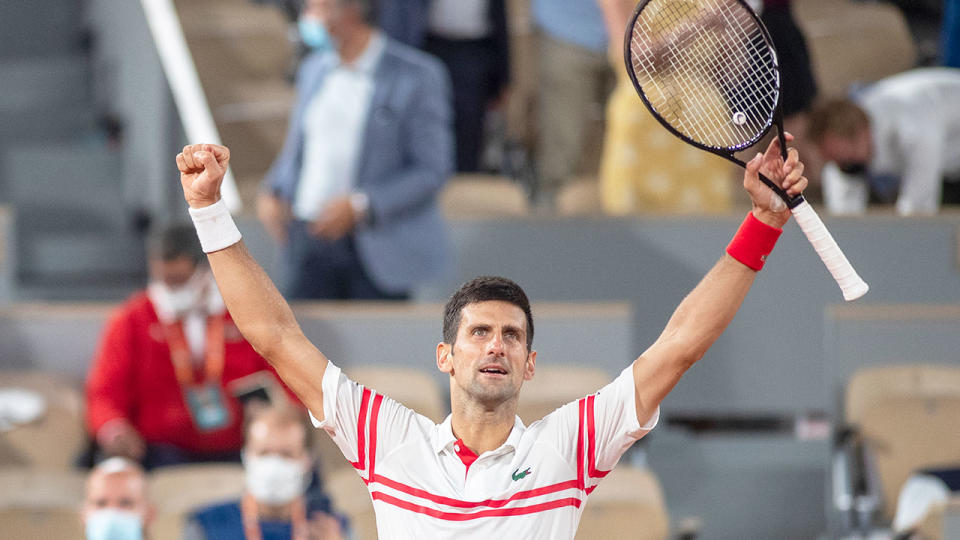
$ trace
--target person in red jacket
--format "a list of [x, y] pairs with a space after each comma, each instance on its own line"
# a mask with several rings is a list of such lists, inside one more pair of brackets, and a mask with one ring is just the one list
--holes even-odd
[[[272, 369], [242, 337], [225, 308], [192, 226], [172, 225], [151, 233], [147, 246], [150, 282], [146, 289], [135, 294], [112, 315], [106, 325], [86, 385], [86, 422], [100, 455], [126, 457], [142, 463], [145, 468], [182, 463], [209, 461], [238, 461], [243, 441], [243, 408], [235, 395], [253, 386], [282, 389]], [[272, 392], [273, 397], [286, 396], [282, 390]]]

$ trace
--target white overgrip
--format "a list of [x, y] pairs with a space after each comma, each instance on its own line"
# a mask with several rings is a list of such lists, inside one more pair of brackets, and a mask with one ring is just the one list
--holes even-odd
[[861, 297], [869, 290], [869, 286], [861, 279], [843, 253], [823, 222], [808, 202], [804, 201], [791, 210], [799, 226], [810, 242], [841, 289], [845, 300], [851, 301]]

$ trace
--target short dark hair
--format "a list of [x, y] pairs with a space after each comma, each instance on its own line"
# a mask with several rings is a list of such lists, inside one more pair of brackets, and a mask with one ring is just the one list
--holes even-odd
[[149, 232], [147, 239], [147, 255], [152, 259], [157, 259], [168, 262], [187, 256], [197, 264], [203, 261], [205, 256], [193, 225], [188, 223], [171, 223], [156, 227]]
[[532, 347], [534, 332], [534, 324], [529, 299], [521, 287], [516, 283], [506, 278], [494, 276], [480, 276], [469, 281], [461, 286], [451, 297], [445, 305], [443, 321], [443, 341], [451, 345], [455, 343], [462, 316], [462, 309], [469, 304], [487, 301], [502, 301], [510, 303], [518, 307], [524, 312], [527, 324], [526, 343], [529, 352]]
[[340, 0], [341, 3], [345, 5], [353, 5], [359, 12], [363, 20], [368, 24], [373, 26], [377, 26], [377, 2], [374, 0]]
[[822, 143], [825, 137], [829, 134], [848, 139], [854, 137], [863, 129], [869, 126], [869, 118], [866, 112], [854, 102], [847, 98], [836, 98], [825, 101], [814, 108], [809, 116], [806, 136], [817, 144]]

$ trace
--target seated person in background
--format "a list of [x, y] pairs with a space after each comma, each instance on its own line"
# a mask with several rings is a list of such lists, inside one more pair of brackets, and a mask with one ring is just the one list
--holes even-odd
[[247, 427], [243, 459], [246, 481], [246, 492], [242, 499], [200, 509], [189, 518], [184, 538], [191, 540], [224, 540], [242, 538], [268, 540], [337, 540], [345, 537], [346, 520], [332, 514], [330, 501], [322, 491], [318, 475], [312, 466], [311, 441], [313, 430], [307, 428], [305, 415], [301, 411], [285, 406], [270, 406], [257, 411]]
[[241, 404], [232, 394], [230, 383], [259, 372], [281, 388], [270, 367], [241, 336], [226, 310], [192, 227], [179, 225], [152, 232], [147, 245], [150, 280], [149, 288], [134, 295], [114, 313], [107, 323], [86, 384], [86, 421], [91, 437], [95, 439], [98, 455], [128, 457], [149, 469], [158, 466], [201, 461], [239, 461], [239, 452], [243, 442]]
[[147, 537], [146, 530], [153, 517], [153, 509], [148, 501], [145, 476], [142, 467], [125, 458], [115, 457], [103, 461], [92, 469], [87, 481], [82, 517], [86, 533], [86, 540], [133, 540]]
[[811, 115], [807, 134], [818, 147], [825, 161], [822, 177], [824, 202], [831, 213], [853, 214], [864, 212], [870, 196], [882, 202], [895, 202], [900, 215], [935, 214], [942, 203], [953, 204], [960, 203], [960, 153], [956, 151], [956, 142], [960, 134], [960, 70], [947, 68], [928, 68], [912, 70], [883, 79], [860, 93], [855, 101], [847, 99], [831, 100], [816, 108]]
[[934, 468], [917, 471], [910, 476], [900, 489], [893, 524], [893, 529], [898, 538], [912, 538], [911, 534], [918, 528], [927, 516], [936, 506], [946, 504], [948, 500], [960, 491], [960, 466], [951, 468]]

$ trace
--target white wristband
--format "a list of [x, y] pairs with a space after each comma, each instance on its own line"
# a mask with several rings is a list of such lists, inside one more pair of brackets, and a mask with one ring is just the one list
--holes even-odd
[[189, 208], [188, 210], [198, 235], [203, 251], [209, 253], [224, 249], [240, 241], [242, 237], [232, 218], [226, 205], [222, 199], [213, 204], [202, 208]]

